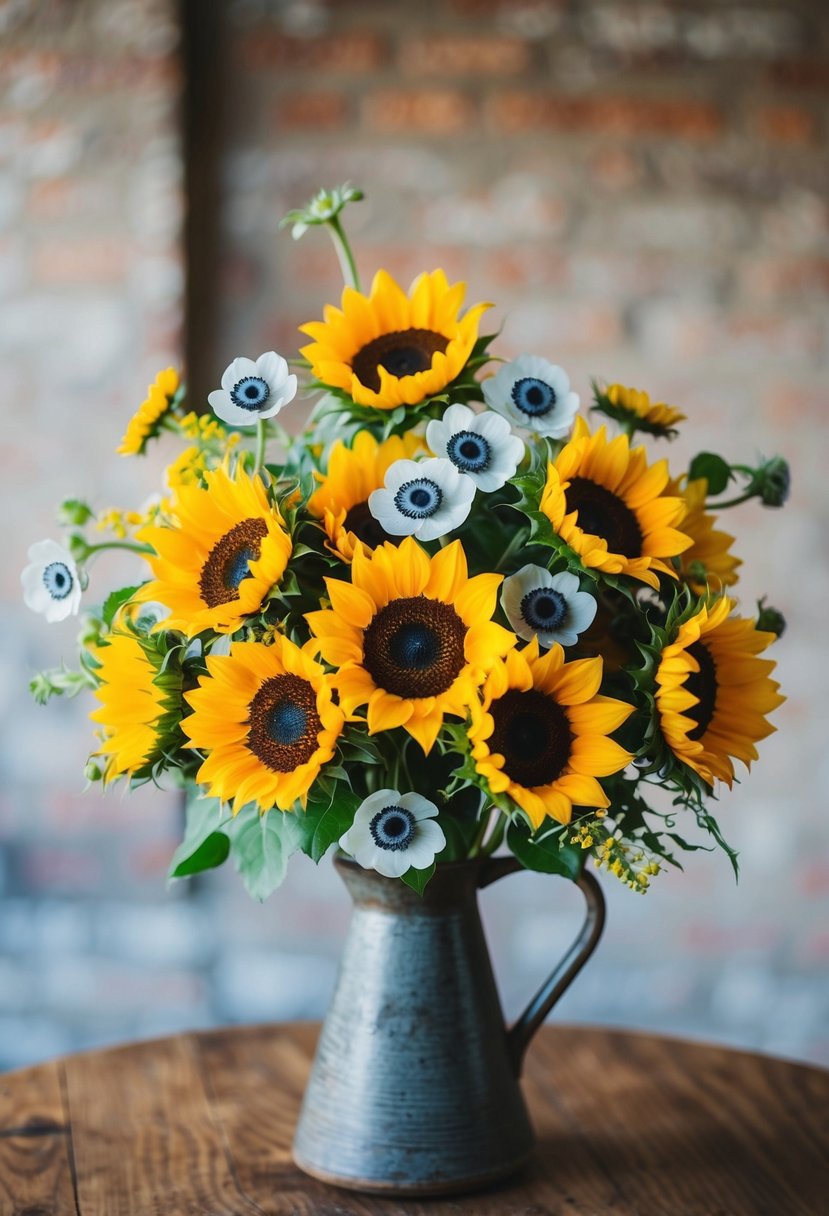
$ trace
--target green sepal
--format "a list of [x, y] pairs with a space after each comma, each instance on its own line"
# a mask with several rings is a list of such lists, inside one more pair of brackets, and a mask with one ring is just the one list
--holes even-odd
[[401, 876], [404, 883], [421, 896], [435, 872], [436, 868], [436, 864], [434, 860], [428, 868], [419, 870], [412, 867]]
[[539, 872], [560, 875], [575, 881], [581, 874], [586, 856], [586, 851], [569, 843], [566, 829], [541, 834], [533, 833], [523, 817], [515, 817], [507, 827], [506, 842], [512, 852], [525, 868]]

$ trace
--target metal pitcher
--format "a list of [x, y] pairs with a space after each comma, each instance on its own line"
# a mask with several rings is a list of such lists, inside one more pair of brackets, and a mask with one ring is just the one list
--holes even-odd
[[404, 1196], [444, 1194], [475, 1189], [512, 1173], [528, 1159], [533, 1147], [533, 1135], [519, 1083], [522, 1060], [530, 1039], [594, 950], [602, 932], [605, 910], [600, 884], [587, 872], [577, 881], [587, 902], [587, 915], [578, 939], [511, 1028], [506, 1029], [477, 905], [477, 890], [523, 867], [512, 857], [441, 864], [421, 897], [401, 882], [365, 870], [347, 857], [334, 861], [355, 905], [333, 999], [321, 1033], [294, 1140], [294, 1160], [303, 1171], [332, 1184], [373, 1193]]

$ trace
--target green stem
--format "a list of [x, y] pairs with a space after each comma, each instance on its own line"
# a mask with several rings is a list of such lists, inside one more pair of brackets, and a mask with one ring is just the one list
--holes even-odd
[[359, 291], [359, 278], [354, 258], [350, 246], [338, 217], [325, 222], [336, 251], [345, 284]]
[[494, 827], [489, 839], [483, 845], [481, 851], [483, 855], [488, 856], [495, 852], [502, 842], [505, 834], [507, 823], [506, 816], [500, 811]]
[[715, 511], [739, 505], [755, 496], [755, 492], [751, 491], [747, 491], [741, 495], [726, 501], [711, 503], [706, 503], [706, 508], [710, 508]]
[[482, 844], [491, 820], [493, 807], [484, 812], [479, 829], [470, 847], [468, 855], [470, 859], [478, 856], [481, 851]]
[[133, 542], [125, 541], [110, 541], [85, 546], [84, 560], [95, 553], [111, 549], [119, 549], [134, 552], [142, 555], [153, 553], [154, 551], [151, 546], [138, 544]]
[[257, 418], [256, 431], [256, 443], [253, 475], [255, 476], [262, 467], [264, 463], [266, 441], [267, 439], [267, 421], [261, 418]]

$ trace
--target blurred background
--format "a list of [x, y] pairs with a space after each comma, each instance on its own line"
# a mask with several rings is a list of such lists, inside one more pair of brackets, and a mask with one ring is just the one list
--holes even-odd
[[[606, 878], [610, 924], [597, 955], [555, 1012], [556, 1020], [626, 1025], [829, 1063], [829, 846], [825, 610], [829, 593], [826, 440], [829, 267], [827, 121], [829, 33], [823, 0], [582, 0], [425, 0], [404, 7], [371, 0], [0, 0], [0, 400], [2, 407], [3, 628], [0, 632], [0, 1068], [15, 1067], [79, 1047], [221, 1023], [321, 1016], [332, 987], [349, 904], [330, 865], [294, 859], [287, 883], [265, 905], [253, 904], [231, 870], [167, 888], [165, 874], [180, 828], [176, 799], [156, 792], [85, 794], [82, 772], [91, 739], [90, 700], [36, 707], [25, 687], [35, 670], [71, 658], [77, 620], [50, 627], [23, 608], [18, 577], [32, 540], [57, 536], [56, 503], [79, 493], [99, 507], [137, 505], [157, 489], [165, 448], [143, 461], [113, 455], [126, 423], [158, 368], [183, 365], [199, 401], [236, 354], [298, 353], [297, 327], [340, 296], [339, 268], [323, 233], [311, 232], [296, 246], [277, 221], [320, 188], [351, 180], [369, 196], [346, 215], [365, 283], [379, 265], [405, 281], [437, 265], [469, 284], [467, 300], [493, 299], [502, 355], [533, 351], [565, 366], [584, 399], [593, 375], [642, 387], [690, 416], [671, 452], [678, 467], [698, 450], [714, 448], [737, 462], [781, 451], [793, 465], [793, 497], [783, 512], [749, 504], [726, 517], [745, 563], [739, 591], [747, 614], [761, 594], [786, 613], [790, 628], [774, 653], [787, 699], [755, 770], [719, 806], [721, 828], [742, 855], [739, 887], [723, 854], [698, 853], [639, 897]], [[482, 898], [506, 1012], [515, 1015], [577, 929], [580, 897], [565, 884], [529, 874], [505, 880]], [[93, 603], [128, 569], [106, 555], [92, 571]]]

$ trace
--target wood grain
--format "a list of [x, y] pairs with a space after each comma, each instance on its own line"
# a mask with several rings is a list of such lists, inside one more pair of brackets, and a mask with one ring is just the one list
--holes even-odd
[[829, 1073], [779, 1060], [651, 1036], [590, 1029], [544, 1027], [528, 1053], [524, 1085], [539, 1146], [533, 1165], [509, 1184], [476, 1196], [433, 1201], [379, 1199], [331, 1189], [303, 1175], [290, 1160], [293, 1129], [316, 1038], [314, 1026], [248, 1027], [179, 1037], [78, 1056], [0, 1078], [0, 1216], [229, 1216], [500, 1216], [820, 1216], [829, 1211]]
[[60, 1068], [55, 1062], [0, 1077], [0, 1215], [5, 1216], [45, 1216], [49, 1215], [72, 1216], [76, 1213], [68, 1123], [62, 1098]]

